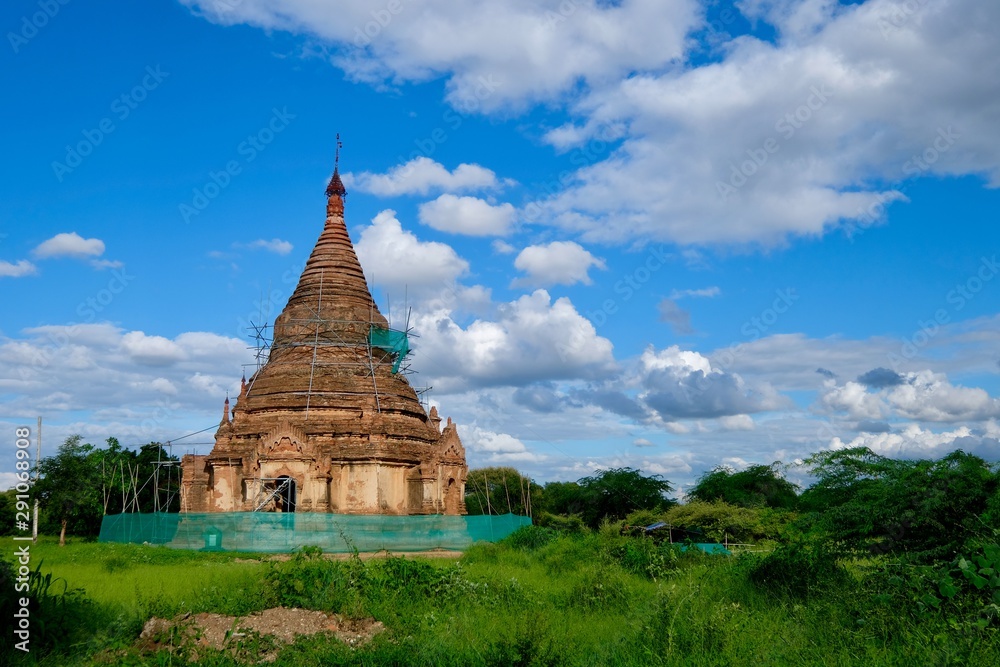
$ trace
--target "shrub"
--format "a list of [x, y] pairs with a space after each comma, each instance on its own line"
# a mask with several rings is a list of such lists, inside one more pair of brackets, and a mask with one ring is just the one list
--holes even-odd
[[781, 545], [765, 557], [744, 556], [744, 563], [748, 564], [748, 579], [759, 588], [785, 595], [803, 598], [836, 586], [845, 586], [849, 578], [846, 571], [838, 562], [835, 554], [823, 545], [798, 542], [790, 544]]
[[558, 532], [553, 528], [531, 525], [523, 526], [512, 533], [500, 542], [512, 548], [532, 551], [539, 548], [550, 542], [558, 536]]

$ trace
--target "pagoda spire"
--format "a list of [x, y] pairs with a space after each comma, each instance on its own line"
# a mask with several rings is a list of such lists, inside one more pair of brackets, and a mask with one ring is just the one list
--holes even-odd
[[[339, 173], [340, 134], [337, 134], [337, 146], [334, 171], [326, 191], [328, 198], [327, 215], [323, 230], [303, 270], [298, 283], [282, 313], [275, 322], [272, 348], [277, 349], [290, 343], [315, 340], [315, 327], [301, 326], [306, 321], [322, 320], [328, 322], [362, 322], [386, 328], [388, 324], [375, 305], [347, 229], [344, 216], [344, 198], [346, 191]], [[367, 344], [368, 327], [358, 334], [360, 344]]]
[[342, 217], [344, 212], [344, 202], [343, 200], [347, 193], [339, 173], [339, 152], [342, 145], [339, 133], [336, 135], [337, 141], [335, 156], [335, 167], [331, 178], [326, 189], [326, 194], [328, 198], [328, 218], [337, 216], [338, 215]]
[[226, 400], [225, 398], [223, 415], [220, 426], [230, 425], [230, 400], [227, 392]]

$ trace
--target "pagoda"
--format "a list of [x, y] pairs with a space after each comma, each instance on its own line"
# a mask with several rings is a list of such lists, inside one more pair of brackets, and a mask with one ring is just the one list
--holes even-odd
[[450, 417], [443, 428], [435, 407], [426, 412], [400, 366], [409, 351], [407, 332], [392, 330], [372, 297], [346, 227], [343, 210], [346, 191], [339, 174], [339, 155], [327, 189], [327, 214], [325, 224], [294, 291], [273, 327], [273, 339], [266, 362], [243, 384], [233, 409], [227, 397], [212, 451], [206, 455], [185, 455], [182, 460], [182, 513], [267, 511], [366, 514], [465, 514], [464, 493], [468, 470], [464, 448]]

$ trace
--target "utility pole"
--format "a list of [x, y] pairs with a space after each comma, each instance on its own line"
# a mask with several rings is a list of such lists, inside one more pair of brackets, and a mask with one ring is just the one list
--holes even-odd
[[[35, 480], [37, 484], [39, 474], [38, 469], [40, 462], [41, 447], [42, 427], [42, 418], [40, 415], [37, 422], [36, 441], [37, 439], [36, 454], [36, 471]], [[38, 505], [37, 492], [34, 499], [32, 536], [33, 542], [37, 543], [38, 535], [39, 503]]]

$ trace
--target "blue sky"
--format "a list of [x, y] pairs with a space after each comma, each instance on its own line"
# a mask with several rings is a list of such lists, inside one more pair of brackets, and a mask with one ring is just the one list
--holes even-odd
[[[9, 2], [1, 11], [6, 160], [1, 162], [0, 281], [5, 311], [0, 326], [0, 427], [10, 430], [43, 414], [48, 447], [77, 432], [96, 443], [112, 435], [129, 444], [175, 438], [216, 424], [223, 400], [252, 359], [245, 328], [268, 304], [277, 315], [321, 229], [337, 131], [342, 134], [348, 225], [380, 304], [402, 325], [407, 307], [416, 334], [413, 384], [434, 386], [429, 399], [460, 424], [472, 466], [512, 464], [540, 479], [574, 479], [602, 466], [633, 465], [685, 485], [716, 464], [791, 462], [821, 448], [863, 444], [891, 456], [937, 456], [958, 447], [1000, 459], [1000, 373], [996, 210], [1000, 201], [1000, 77], [995, 38], [1000, 9], [972, 1], [835, 3], [829, 0], [655, 1], [344, 1], [334, 8], [304, 0], [151, 0], [143, 3]], [[178, 442], [176, 453], [207, 450], [210, 432]]]

